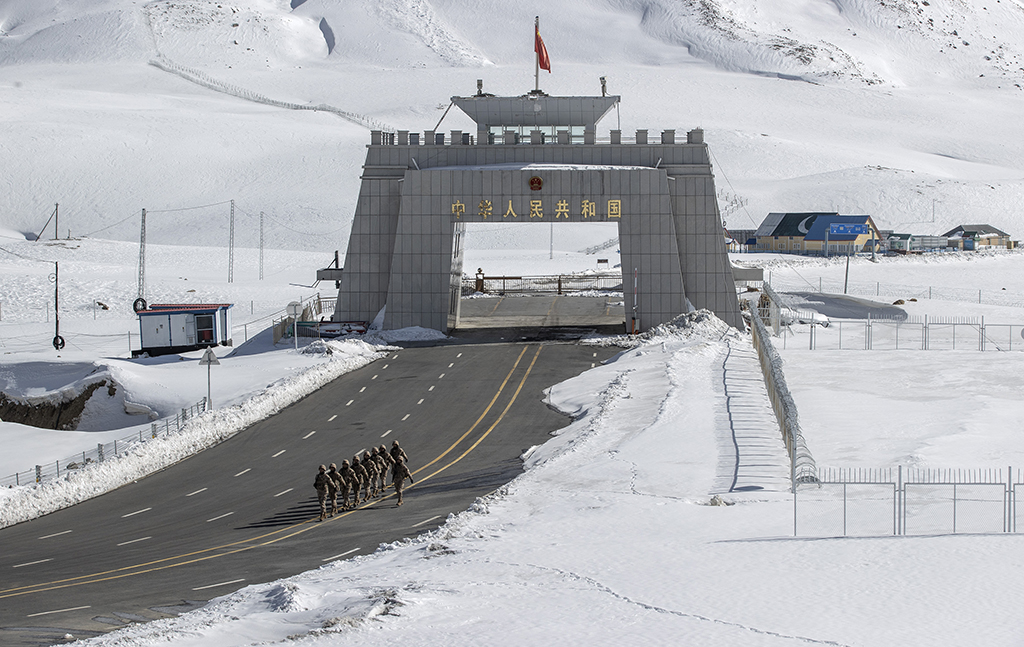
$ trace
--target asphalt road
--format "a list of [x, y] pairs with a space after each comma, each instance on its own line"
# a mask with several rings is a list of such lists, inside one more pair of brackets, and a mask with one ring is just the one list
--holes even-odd
[[[295, 574], [339, 558], [372, 552], [380, 545], [442, 525], [448, 514], [466, 509], [476, 498], [511, 480], [521, 472], [520, 454], [570, 422], [543, 404], [541, 390], [581, 372], [612, 355], [613, 351], [557, 342], [523, 343], [522, 338], [558, 338], [559, 334], [534, 331], [464, 332], [442, 346], [406, 348], [332, 382], [301, 401], [219, 445], [129, 486], [39, 519], [0, 531], [0, 645], [51, 644], [69, 633], [79, 638], [104, 632], [134, 621], [152, 620], [185, 611], [244, 586]], [[397, 440], [409, 455], [415, 483], [406, 490], [405, 505], [396, 508], [393, 494], [320, 523], [313, 482], [319, 463], [341, 462], [358, 451]]]

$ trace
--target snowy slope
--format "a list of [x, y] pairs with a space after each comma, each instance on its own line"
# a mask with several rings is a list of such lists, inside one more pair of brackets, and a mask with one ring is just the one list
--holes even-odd
[[[1022, 192], [1022, 49], [1018, 36], [1024, 23], [1024, 9], [1018, 0], [974, 4], [956, 0], [802, 0], [798, 2], [609, 0], [503, 3], [487, 0], [294, 1], [240, 0], [235, 2], [94, 0], [79, 2], [9, 0], [0, 7], [0, 153], [8, 163], [0, 179], [0, 223], [23, 232], [37, 232], [55, 203], [61, 203], [70, 232], [129, 240], [138, 234], [132, 214], [235, 200], [247, 221], [240, 234], [252, 245], [255, 217], [268, 213], [271, 246], [343, 251], [356, 195], [369, 122], [421, 131], [436, 126], [452, 94], [471, 94], [479, 77], [488, 91], [516, 95], [532, 87], [532, 16], [538, 15], [555, 70], [543, 76], [543, 88], [554, 94], [596, 93], [598, 76], [608, 76], [610, 91], [622, 95], [621, 129], [706, 128], [723, 202], [736, 198], [725, 220], [732, 228], [753, 228], [768, 211], [833, 209], [874, 214], [883, 227], [934, 233], [962, 222], [990, 222], [1012, 233], [1024, 228], [1015, 208]], [[153, 222], [153, 241], [168, 244], [227, 239], [228, 220], [224, 212], [195, 210]], [[323, 104], [353, 116], [269, 106], [236, 95], [307, 107]], [[544, 248], [544, 235], [524, 232], [515, 247]], [[165, 70], [184, 67], [210, 81], [202, 86]], [[468, 128], [469, 120], [453, 111], [440, 128]], [[471, 244], [489, 247], [508, 245], [481, 234]], [[619, 124], [612, 116], [599, 127], [599, 136]], [[578, 248], [602, 241], [605, 233], [593, 233]]]

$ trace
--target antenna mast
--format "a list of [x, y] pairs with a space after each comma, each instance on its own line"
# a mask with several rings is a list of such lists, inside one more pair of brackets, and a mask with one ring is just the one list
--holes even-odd
[[145, 259], [146, 237], [146, 209], [143, 207], [141, 217], [140, 249], [139, 254], [138, 287], [138, 292], [137, 299], [145, 299]]
[[235, 202], [232, 198], [230, 202], [230, 214], [229, 237], [229, 258], [228, 279], [228, 283], [233, 283], [234, 249], [234, 240], [235, 218]]

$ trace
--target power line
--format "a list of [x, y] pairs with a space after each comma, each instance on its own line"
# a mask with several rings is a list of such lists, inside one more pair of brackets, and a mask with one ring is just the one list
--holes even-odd
[[156, 210], [148, 210], [148, 213], [164, 213], [186, 211], [207, 208], [231, 203], [234, 200], [227, 200], [220, 202], [204, 205], [172, 209]]

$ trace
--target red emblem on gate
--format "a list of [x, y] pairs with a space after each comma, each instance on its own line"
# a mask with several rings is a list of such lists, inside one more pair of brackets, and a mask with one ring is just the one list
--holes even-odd
[[529, 186], [532, 191], [537, 191], [541, 190], [543, 186], [543, 181], [541, 177], [534, 176], [529, 179]]

